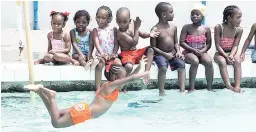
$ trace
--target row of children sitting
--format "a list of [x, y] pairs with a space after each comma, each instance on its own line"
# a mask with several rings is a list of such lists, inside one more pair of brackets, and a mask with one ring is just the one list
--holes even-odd
[[[159, 21], [148, 34], [140, 31], [141, 20], [137, 16], [136, 20], [130, 20], [130, 12], [128, 8], [124, 7], [119, 8], [116, 13], [116, 20], [118, 28], [110, 26], [113, 17], [111, 9], [106, 6], [101, 6], [96, 13], [96, 19], [98, 27], [91, 30], [87, 28], [90, 21], [90, 14], [85, 10], [80, 10], [75, 13], [74, 20], [76, 27], [69, 32], [63, 30], [68, 19], [68, 13], [51, 11], [52, 22], [51, 20], [52, 30], [48, 35], [48, 53], [41, 59], [34, 63], [37, 64], [52, 62], [56, 64], [65, 63], [71, 63], [75, 65], [80, 65], [87, 69], [96, 67], [95, 72], [96, 89], [100, 87], [102, 71], [105, 65], [107, 71], [112, 66], [114, 58], [119, 58], [128, 75], [132, 72], [134, 64], [138, 64], [144, 54], [147, 58], [147, 62], [145, 67], [145, 71], [149, 71], [153, 60], [159, 68], [158, 75], [159, 95], [165, 95], [164, 88], [166, 77], [166, 73], [168, 65], [174, 70], [178, 70], [178, 78], [181, 92], [185, 92], [185, 63], [191, 64], [189, 72], [189, 91], [195, 90], [194, 84], [199, 63], [205, 66], [205, 71], [207, 83], [207, 89], [212, 90], [213, 75], [214, 71], [211, 57], [207, 52], [211, 47], [212, 42], [211, 29], [207, 26], [201, 24], [205, 14], [206, 7], [201, 4], [195, 5], [191, 12], [191, 19], [192, 23], [184, 25], [181, 31], [179, 42], [177, 35], [177, 26], [168, 22], [173, 20], [174, 14], [172, 4], [165, 2], [160, 2], [154, 9]], [[232, 5], [226, 7], [223, 12], [223, 23], [215, 26], [214, 33], [215, 44], [217, 51], [214, 57], [215, 62], [219, 65], [220, 69], [221, 75], [227, 88], [236, 92], [240, 92], [241, 68], [241, 63], [245, 56], [245, 52], [254, 35], [256, 34], [256, 24], [253, 25], [250, 33], [243, 47], [241, 55], [237, 53], [238, 47], [243, 31], [239, 26], [241, 22], [242, 12], [237, 6]], [[231, 86], [227, 70], [227, 65], [233, 65], [235, 72], [235, 85]], [[150, 38], [150, 46], [140, 49], [135, 49], [138, 43], [139, 37], [144, 38]], [[148, 81], [149, 75], [143, 78], [146, 84]], [[71, 44], [73, 47], [73, 52], [70, 57]], [[96, 53], [93, 58], [93, 51], [96, 47]], [[180, 49], [180, 45], [184, 50], [182, 53]], [[120, 46], [121, 53], [117, 54]], [[252, 55], [256, 55], [254, 50]]]

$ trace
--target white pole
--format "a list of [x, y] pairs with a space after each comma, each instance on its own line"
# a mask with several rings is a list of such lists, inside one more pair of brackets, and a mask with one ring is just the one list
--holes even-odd
[[25, 41], [24, 43], [24, 30], [22, 24], [23, 26], [22, 17], [22, 8], [21, 3], [20, 1], [16, 1], [16, 6], [17, 4], [16, 8], [17, 12], [17, 25], [19, 37], [18, 41], [20, 53], [19, 51], [20, 62], [23, 58], [23, 54], [24, 46]]

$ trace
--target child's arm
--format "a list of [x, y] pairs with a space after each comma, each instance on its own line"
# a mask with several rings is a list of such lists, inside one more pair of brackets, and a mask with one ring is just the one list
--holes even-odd
[[68, 54], [70, 51], [71, 47], [71, 43], [70, 34], [69, 33], [65, 33], [64, 36], [63, 41], [64, 39], [65, 45], [65, 49], [59, 50], [55, 50], [54, 53], [63, 53]]
[[185, 49], [186, 50], [191, 51], [196, 53], [197, 52], [195, 48], [193, 48], [187, 44], [185, 42], [187, 34], [187, 31], [188, 25], [184, 25], [181, 31], [180, 36], [180, 43], [181, 47]]
[[53, 54], [51, 50], [52, 50], [51, 37], [51, 33], [48, 33], [47, 37], [48, 41], [48, 47], [47, 52]]
[[243, 33], [243, 29], [241, 28], [237, 28], [238, 32], [238, 33], [235, 38], [234, 44], [231, 50], [231, 52], [229, 56], [233, 57], [237, 52], [238, 48], [241, 38], [241, 37]]
[[116, 55], [118, 51], [119, 47], [117, 39], [117, 29], [115, 26], [114, 31], [114, 45], [113, 54]]
[[78, 54], [79, 56], [83, 56], [83, 54], [80, 49], [77, 45], [74, 33], [74, 29], [73, 29], [69, 31], [71, 32], [70, 33], [71, 43], [74, 49]]
[[[161, 55], [167, 58], [168, 55], [169, 54], [163, 51], [158, 48], [157, 47], [157, 38], [150, 37], [150, 45], [154, 50], [157, 54]], [[152, 30], [155, 28], [157, 27], [153, 27]]]
[[215, 45], [217, 52], [218, 50], [219, 54], [226, 58], [228, 57], [225, 53], [223, 49], [222, 49], [220, 45], [221, 31], [221, 26], [218, 24], [216, 27], [215, 25], [214, 32]]
[[102, 56], [104, 54], [100, 46], [99, 41], [97, 29], [94, 28], [93, 31], [93, 41], [98, 52], [99, 52], [100, 56]]
[[256, 33], [256, 23], [254, 23], [251, 28], [250, 32], [245, 42], [244, 41], [244, 45], [242, 49], [241, 54], [245, 54], [245, 52], [251, 42], [253, 37]]
[[152, 38], [159, 37], [157, 36], [161, 33], [156, 30], [158, 29], [153, 29], [153, 31], [152, 29], [150, 33], [148, 33], [139, 31], [139, 35], [140, 37], [145, 39], [146, 38], [154, 37]]
[[127, 43], [131, 44], [132, 46], [136, 46], [138, 44], [139, 36], [139, 28], [141, 24], [141, 21], [138, 16], [136, 19], [136, 21], [134, 21], [134, 33], [133, 37], [130, 36], [125, 33], [121, 33], [118, 35], [121, 40], [126, 42]]
[[119, 79], [112, 82], [108, 84], [102, 86], [104, 87], [108, 87], [108, 89], [110, 93], [114, 91], [118, 88], [122, 89], [124, 87], [121, 87], [121, 86], [135, 81], [139, 79], [148, 75], [149, 75], [149, 71], [144, 72], [131, 75], [122, 79]]
[[174, 42], [175, 46], [174, 44], [175, 48], [176, 52], [177, 50], [177, 53], [181, 53], [180, 48], [180, 46], [178, 42], [177, 30], [177, 26], [175, 26], [174, 35]]
[[89, 38], [89, 50], [87, 56], [87, 58], [88, 60], [92, 58], [92, 54], [94, 49], [93, 34], [93, 31], [89, 30], [90, 33]]
[[206, 46], [202, 49], [201, 50], [202, 53], [206, 53], [211, 47], [212, 44], [211, 31], [209, 27], [207, 27], [206, 30], [207, 30], [206, 33]]

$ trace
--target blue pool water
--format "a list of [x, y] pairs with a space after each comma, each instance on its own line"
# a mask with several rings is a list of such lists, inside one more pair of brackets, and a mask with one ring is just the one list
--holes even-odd
[[[189, 94], [181, 94], [176, 90], [166, 90], [167, 96], [163, 98], [161, 102], [153, 102], [149, 103], [144, 100], [159, 100], [158, 90], [153, 90], [131, 91], [126, 94], [121, 93], [121, 94], [117, 102], [111, 107], [109, 111], [98, 119], [90, 120], [84, 123], [64, 129], [56, 129], [51, 126], [50, 117], [41, 99], [37, 96], [35, 105], [31, 103], [29, 97], [29, 93], [2, 93], [1, 112], [1, 130], [4, 132], [53, 132], [57, 131], [64, 132], [136, 132], [155, 132], [159, 131], [164, 132], [236, 132], [256, 132], [256, 127], [255, 123], [256, 117], [256, 89], [251, 89], [247, 88], [243, 94], [237, 94], [225, 89], [214, 92], [209, 92], [206, 90], [199, 90]], [[77, 92], [57, 93], [56, 97], [59, 108], [66, 108], [78, 102], [84, 101], [90, 103], [94, 96], [94, 92]]]

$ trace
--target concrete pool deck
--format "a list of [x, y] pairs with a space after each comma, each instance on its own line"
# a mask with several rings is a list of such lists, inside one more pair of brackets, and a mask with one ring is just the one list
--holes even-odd
[[[85, 71], [83, 67], [79, 66], [66, 65], [62, 66], [34, 65], [34, 77], [35, 83], [41, 83], [50, 88], [57, 91], [61, 92], [70, 91], [90, 91], [95, 89], [95, 81], [94, 70]], [[7, 64], [2, 64], [1, 67], [1, 92], [24, 92], [23, 86], [29, 83], [29, 74], [28, 67], [26, 63], [11, 63]], [[248, 61], [242, 62], [242, 76], [241, 87], [256, 88], [256, 72], [251, 72], [256, 69], [256, 64], [253, 64]], [[125, 86], [130, 90], [140, 90], [144, 88], [151, 89], [158, 88], [157, 81], [157, 76], [158, 70], [156, 66], [152, 66], [150, 73], [151, 83], [147, 86], [144, 85], [141, 80]], [[167, 89], [178, 89], [177, 71], [172, 71], [168, 68], [166, 77], [167, 81], [165, 87]], [[205, 71], [203, 65], [199, 65], [196, 82], [196, 89], [202, 89], [206, 88]], [[221, 78], [217, 64], [213, 62], [214, 66], [214, 79], [213, 88], [224, 88], [224, 84]], [[228, 70], [230, 77], [233, 83], [233, 78], [234, 74], [232, 66], [228, 66]], [[186, 86], [188, 86], [188, 79], [189, 67], [190, 65], [186, 64]], [[106, 82], [106, 78], [102, 74], [102, 80]]]

